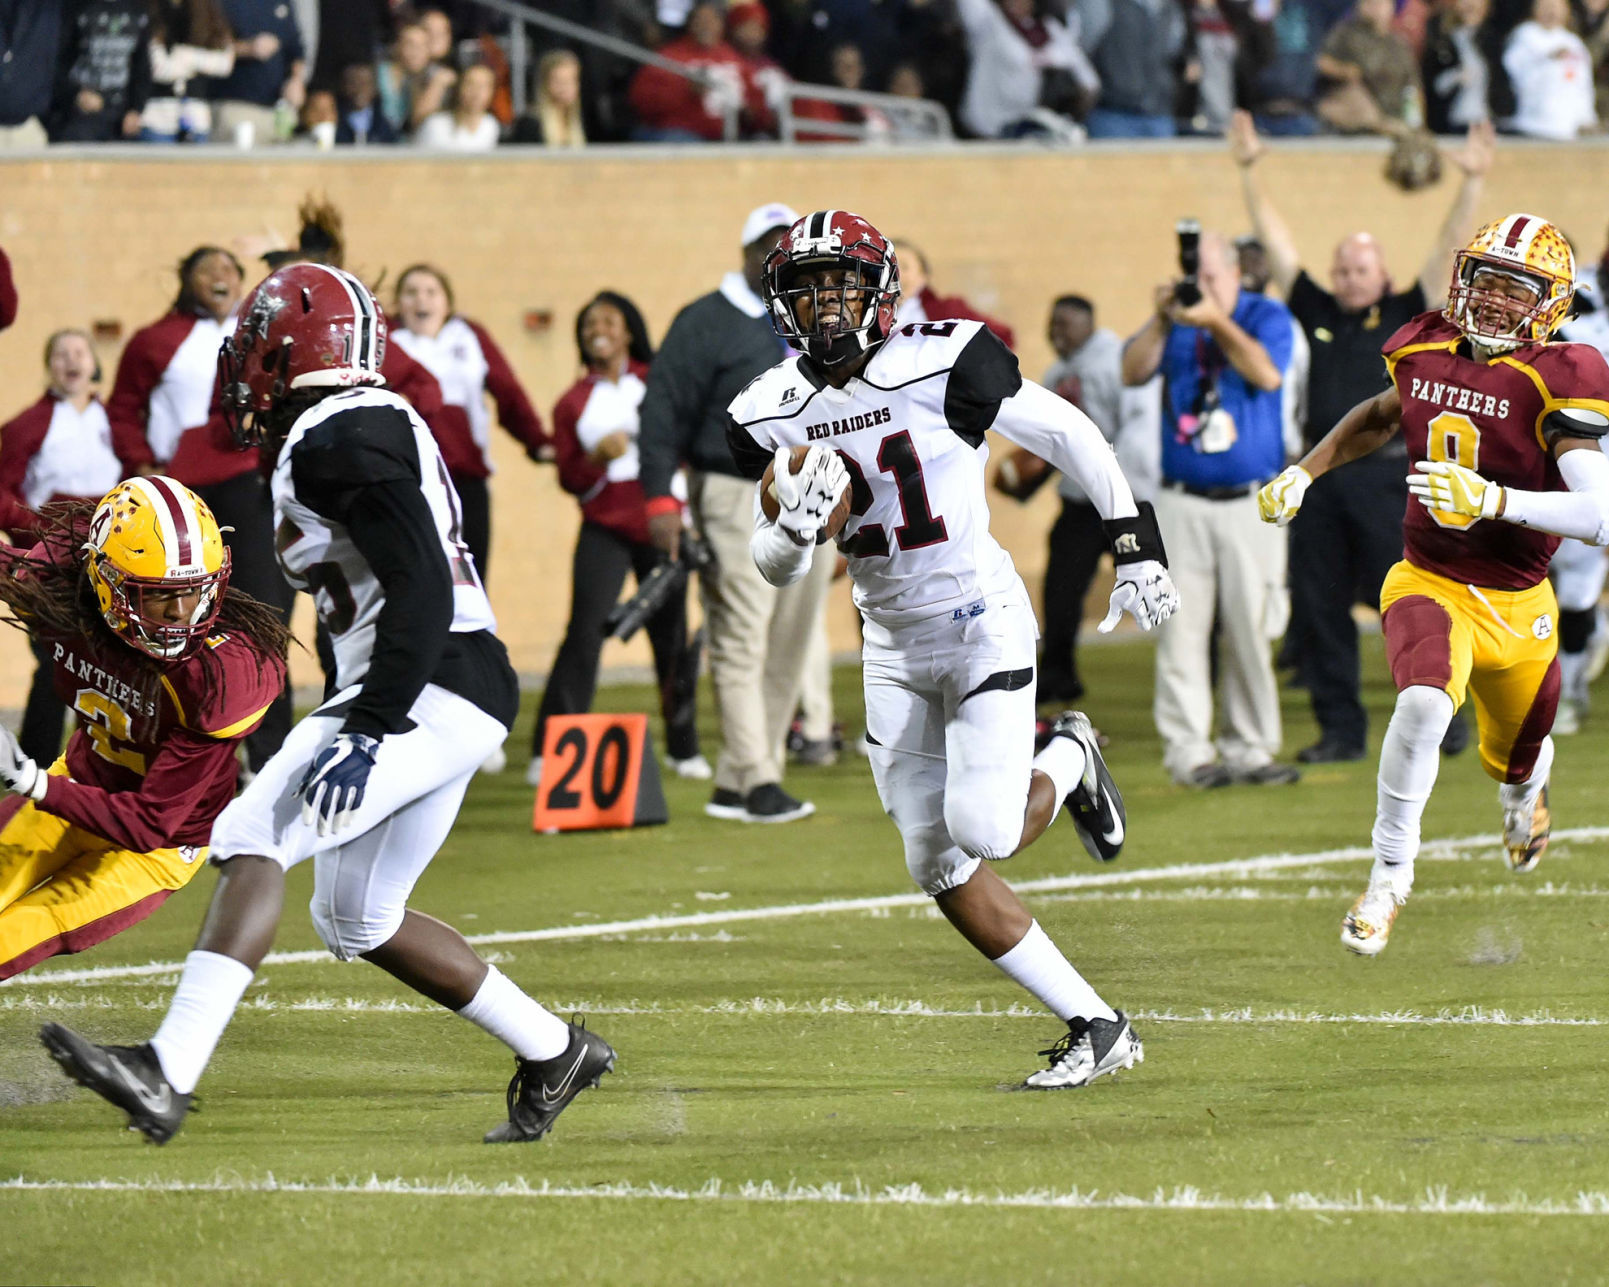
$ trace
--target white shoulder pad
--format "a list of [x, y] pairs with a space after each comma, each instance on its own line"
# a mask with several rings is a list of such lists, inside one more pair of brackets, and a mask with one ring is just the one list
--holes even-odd
[[911, 323], [898, 327], [877, 352], [863, 376], [868, 382], [883, 388], [893, 388], [951, 369], [966, 346], [984, 326], [982, 322], [956, 319]]
[[737, 423], [745, 425], [761, 420], [791, 417], [801, 411], [816, 387], [799, 369], [797, 356], [781, 362], [758, 375], [745, 386], [728, 405], [728, 413]]

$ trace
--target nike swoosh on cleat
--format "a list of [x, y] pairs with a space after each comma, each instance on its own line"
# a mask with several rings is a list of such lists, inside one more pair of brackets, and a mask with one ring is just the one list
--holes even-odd
[[1109, 794], [1103, 790], [1102, 794], [1104, 805], [1104, 809], [1111, 823], [1103, 829], [1103, 837], [1108, 844], [1119, 845], [1124, 841], [1125, 829], [1122, 819], [1114, 802]]
[[129, 1073], [122, 1064], [115, 1060], [108, 1060], [118, 1075], [140, 1103], [147, 1111], [158, 1114], [166, 1114], [172, 1110], [172, 1092], [170, 1087], [164, 1083], [159, 1094], [154, 1093]]
[[551, 1092], [544, 1081], [539, 1096], [540, 1101], [544, 1107], [554, 1106], [561, 1101], [584, 1061], [587, 1053], [583, 1045], [574, 1064]]

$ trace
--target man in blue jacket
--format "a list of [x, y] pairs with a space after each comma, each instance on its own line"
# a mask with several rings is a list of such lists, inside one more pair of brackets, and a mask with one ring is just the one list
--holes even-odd
[[[1154, 716], [1164, 743], [1164, 765], [1177, 783], [1198, 787], [1294, 782], [1299, 772], [1274, 760], [1282, 737], [1277, 691], [1269, 654], [1269, 638], [1279, 633], [1286, 613], [1284, 544], [1269, 539], [1257, 516], [1256, 491], [1284, 467], [1282, 383], [1292, 350], [1292, 316], [1281, 302], [1241, 290], [1236, 254], [1225, 237], [1200, 234], [1198, 274], [1193, 281], [1170, 281], [1156, 288], [1153, 315], [1124, 347], [1123, 383], [1138, 386], [1160, 371], [1164, 378], [1162, 484], [1154, 503], [1182, 607], [1159, 631]], [[1212, 639], [1218, 626], [1218, 668], [1223, 690], [1222, 730], [1214, 743]]]

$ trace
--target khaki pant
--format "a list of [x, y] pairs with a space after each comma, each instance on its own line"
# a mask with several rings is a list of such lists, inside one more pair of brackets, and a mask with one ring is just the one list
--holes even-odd
[[718, 573], [700, 579], [711, 678], [720, 719], [723, 745], [715, 770], [714, 786], [747, 795], [755, 786], [782, 782], [786, 731], [797, 704], [810, 639], [817, 617], [823, 612], [834, 563], [832, 547], [820, 547], [804, 580], [779, 590], [764, 580], [754, 563], [748, 544], [753, 530], [754, 482], [727, 475], [694, 473], [690, 480], [690, 498], [694, 520], [718, 559]]
[[[1176, 780], [1182, 780], [1194, 769], [1220, 759], [1232, 770], [1252, 770], [1270, 762], [1280, 749], [1282, 731], [1277, 689], [1270, 658], [1269, 633], [1284, 610], [1285, 532], [1259, 522], [1255, 494], [1232, 500], [1210, 500], [1163, 487], [1153, 502], [1180, 600], [1178, 612], [1158, 628], [1154, 719], [1164, 743], [1164, 766]], [[1213, 689], [1209, 648], [1216, 618], [1219, 629], [1218, 660], [1223, 709], [1220, 736], [1213, 743]]]
[[47, 146], [49, 142], [46, 130], [37, 118], [31, 117], [25, 121], [15, 126], [0, 126], [0, 150], [43, 148]]

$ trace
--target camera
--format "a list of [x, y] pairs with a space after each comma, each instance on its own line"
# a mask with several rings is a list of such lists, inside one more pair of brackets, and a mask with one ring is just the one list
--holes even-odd
[[622, 641], [628, 640], [640, 629], [676, 594], [681, 593], [691, 572], [709, 575], [715, 567], [715, 555], [707, 541], [696, 531], [687, 528], [682, 534], [680, 560], [663, 559], [642, 581], [636, 593], [629, 599], [617, 604], [602, 625], [604, 637], [614, 637]]
[[1175, 301], [1182, 307], [1190, 307], [1200, 302], [1203, 297], [1199, 284], [1201, 226], [1198, 220], [1191, 218], [1178, 220], [1176, 231], [1181, 280], [1176, 283], [1174, 290]]

